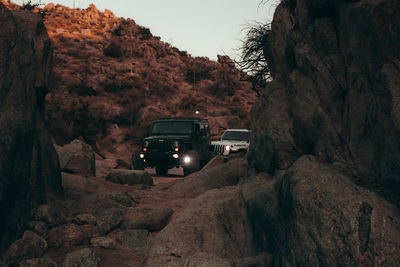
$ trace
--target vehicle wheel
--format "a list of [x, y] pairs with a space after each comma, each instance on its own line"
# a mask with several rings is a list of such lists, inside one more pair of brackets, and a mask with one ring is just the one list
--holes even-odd
[[159, 176], [166, 176], [168, 172], [168, 168], [164, 167], [162, 167], [158, 166], [157, 168], [156, 166], [156, 175]]
[[145, 164], [142, 159], [140, 159], [139, 155], [139, 151], [134, 151], [132, 157], [132, 169], [137, 170], [144, 170], [145, 166]]

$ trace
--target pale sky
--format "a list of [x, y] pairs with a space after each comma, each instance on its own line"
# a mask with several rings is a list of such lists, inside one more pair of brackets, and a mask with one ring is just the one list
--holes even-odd
[[[167, 42], [181, 50], [186, 51], [193, 56], [205, 56], [215, 60], [218, 54], [225, 54], [232, 57], [240, 52], [236, 51], [241, 45], [240, 40], [244, 40], [245, 32], [242, 30], [250, 23], [271, 21], [275, 7], [279, 0], [204, 0], [93, 0], [66, 0], [62, 1], [56, 0], [42, 0], [41, 2], [45, 4], [50, 3], [61, 4], [69, 7], [73, 7], [74, 3], [76, 8], [86, 9], [90, 3], [94, 3], [99, 10], [109, 9], [118, 17], [130, 18], [140, 25], [149, 28], [153, 35], [161, 37], [162, 41]], [[23, 0], [12, 0], [13, 3], [22, 4]], [[39, 1], [33, 0], [33, 4]]]

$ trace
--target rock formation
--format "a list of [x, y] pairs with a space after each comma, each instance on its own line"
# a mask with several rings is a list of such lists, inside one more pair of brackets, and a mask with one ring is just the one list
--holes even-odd
[[262, 96], [253, 108], [251, 148], [248, 157], [252, 175], [243, 181], [242, 191], [252, 224], [255, 251], [272, 253], [275, 266], [393, 266], [400, 260], [399, 200], [400, 190], [400, 129], [398, 121], [399, 114], [400, 74], [400, 1], [344, 1], [288, 0], [280, 3], [275, 12], [271, 31], [264, 52], [271, 68], [274, 80], [267, 85]]
[[44, 125], [43, 115], [44, 96], [50, 88], [50, 79], [52, 56], [52, 46], [39, 15], [31, 13], [18, 13], [14, 15], [0, 2], [0, 22], [2, 26], [0, 32], [0, 143], [1, 150], [0, 161], [0, 256], [11, 242], [21, 235], [32, 213], [38, 205], [45, 202], [50, 195], [58, 195], [62, 193], [60, 172], [56, 153]]
[[286, 169], [304, 154], [311, 154], [326, 162], [340, 162], [345, 164], [356, 178], [366, 183], [380, 183], [400, 193], [400, 161], [399, 88], [400, 14], [399, 1], [305, 1], [283, 1], [276, 10], [271, 31], [265, 51], [275, 79], [265, 89], [262, 99], [253, 108], [253, 132], [250, 162], [257, 170], [268, 171], [271, 175], [275, 170]]

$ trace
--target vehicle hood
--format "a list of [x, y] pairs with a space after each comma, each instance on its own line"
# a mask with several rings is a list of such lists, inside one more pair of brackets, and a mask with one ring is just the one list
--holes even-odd
[[190, 135], [158, 135], [156, 136], [152, 136], [146, 137], [143, 141], [160, 140], [160, 139], [168, 141], [171, 140], [182, 140], [180, 141], [188, 140], [192, 139]]
[[248, 147], [249, 145], [249, 143], [245, 141], [231, 140], [219, 140], [217, 141], [213, 141], [212, 140], [211, 145], [228, 145], [238, 147]]

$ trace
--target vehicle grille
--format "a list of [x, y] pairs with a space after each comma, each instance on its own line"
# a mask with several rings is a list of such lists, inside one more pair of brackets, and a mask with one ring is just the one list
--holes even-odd
[[171, 141], [163, 140], [165, 141], [156, 140], [152, 140], [149, 145], [149, 149], [151, 150], [168, 151], [170, 150], [172, 146], [172, 142]]
[[213, 150], [218, 154], [222, 154], [224, 153], [225, 145], [213, 145]]

